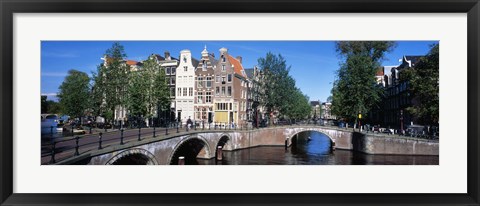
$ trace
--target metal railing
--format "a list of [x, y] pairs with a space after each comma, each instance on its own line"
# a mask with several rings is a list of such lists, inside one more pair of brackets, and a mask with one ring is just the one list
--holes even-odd
[[[250, 124], [245, 124], [237, 125], [233, 124], [217, 123], [204, 124], [197, 121], [189, 127], [184, 124], [172, 124], [167, 127], [149, 127], [127, 128], [105, 130], [93, 129], [89, 128], [83, 135], [73, 135], [68, 134], [62, 137], [54, 137], [53, 132], [49, 135], [42, 136], [41, 152], [42, 164], [53, 164], [63, 160], [94, 151], [98, 151], [109, 147], [147, 140], [157, 139], [159, 141], [164, 139], [191, 133], [204, 132], [235, 131], [250, 131], [254, 130], [275, 128], [279, 127], [306, 126], [324, 127], [326, 128], [344, 131], [353, 131], [358, 132], [358, 127], [357, 129], [326, 125], [311, 121], [312, 122], [280, 122], [270, 125], [263, 125], [266, 127], [254, 127]], [[378, 134], [375, 136], [385, 136], [385, 134]], [[367, 133], [365, 130], [361, 133]], [[402, 138], [409, 138], [404, 136]]]
[[53, 164], [66, 159], [84, 154], [89, 152], [101, 150], [116, 145], [123, 145], [134, 142], [140, 142], [149, 139], [156, 139], [161, 140], [166, 138], [198, 132], [221, 131], [229, 130], [232, 131], [251, 130], [257, 128], [250, 128], [247, 124], [235, 125], [225, 125], [217, 123], [205, 124], [198, 124], [198, 122], [188, 127], [183, 124], [172, 124], [167, 127], [145, 127], [131, 128], [113, 129], [105, 130], [96, 128], [94, 129], [90, 127], [82, 134], [59, 133], [53, 132], [55, 128], [51, 127], [51, 134], [42, 134], [41, 152], [42, 164]]

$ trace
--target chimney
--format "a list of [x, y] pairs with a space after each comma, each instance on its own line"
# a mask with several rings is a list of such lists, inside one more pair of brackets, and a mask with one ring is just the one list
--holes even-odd
[[165, 51], [164, 54], [166, 60], [171, 60], [170, 53], [171, 52]]
[[241, 56], [237, 56], [236, 58], [242, 65], [242, 57]]

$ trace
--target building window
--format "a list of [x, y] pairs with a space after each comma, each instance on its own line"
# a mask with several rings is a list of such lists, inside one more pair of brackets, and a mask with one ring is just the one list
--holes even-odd
[[220, 90], [218, 86], [216, 88], [216, 94], [215, 92], [216, 96], [219, 96], [220, 92]]
[[174, 79], [176, 78], [172, 78], [171, 77], [170, 82], [171, 85], [175, 85], [176, 80]]
[[175, 88], [173, 87], [171, 88], [170, 89], [170, 96], [173, 97], [175, 96]]
[[203, 92], [198, 92], [197, 95], [197, 103], [202, 104], [203, 102]]
[[183, 88], [183, 96], [187, 96], [187, 88]]
[[171, 70], [171, 75], [175, 75], [176, 71], [176, 68], [172, 67]]
[[227, 77], [223, 76], [222, 77], [222, 84], [225, 84], [226, 79], [225, 78]]
[[211, 103], [212, 101], [212, 96], [211, 92], [206, 92], [206, 103]]
[[189, 96], [193, 96], [193, 87], [190, 87], [189, 90]]
[[197, 80], [197, 87], [202, 88], [204, 86], [203, 77], [198, 77]]
[[223, 54], [221, 57], [222, 58], [222, 62], [226, 62], [226, 59]]
[[203, 60], [202, 68], [204, 72], [205, 70], [206, 72], [207, 66], [207, 64], [205, 60]]
[[222, 71], [225, 72], [226, 70], [226, 69], [225, 65], [222, 65]]
[[225, 87], [222, 87], [222, 91], [221, 95], [224, 96], [225, 94]]
[[230, 82], [232, 81], [232, 74], [228, 74], [227, 77], [227, 81]]
[[178, 88], [177, 91], [178, 96], [181, 96], [182, 94], [182, 92], [181, 88]]
[[185, 72], [188, 71], [188, 67], [186, 66], [184, 66], [184, 70]]
[[216, 83], [219, 83], [220, 81], [220, 76], [218, 75], [216, 75]]
[[166, 84], [170, 84], [170, 80], [171, 81], [169, 77], [166, 77], [165, 80]]
[[171, 74], [171, 69], [172, 68], [168, 67], [166, 69], [166, 74], [169, 75]]
[[227, 91], [227, 96], [232, 96], [232, 90], [231, 86], [228, 86]]
[[206, 86], [207, 88], [211, 88], [212, 86], [212, 81], [211, 77], [206, 77]]

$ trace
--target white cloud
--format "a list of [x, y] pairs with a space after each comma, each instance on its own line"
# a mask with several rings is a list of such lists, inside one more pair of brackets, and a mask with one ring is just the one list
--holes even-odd
[[57, 93], [42, 93], [41, 96], [57, 96]]

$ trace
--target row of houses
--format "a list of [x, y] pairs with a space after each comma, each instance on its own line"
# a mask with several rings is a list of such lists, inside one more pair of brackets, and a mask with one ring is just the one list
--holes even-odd
[[[178, 58], [172, 57], [168, 51], [162, 56], [158, 54], [153, 54], [148, 57], [154, 59], [161, 67], [166, 76], [166, 81], [170, 91], [170, 98], [171, 102], [170, 109], [166, 114], [156, 114], [162, 118], [167, 118], [169, 122], [180, 121], [185, 124], [189, 118], [194, 122], [212, 123], [226, 125], [234, 123], [235, 125], [245, 124], [250, 120], [254, 120], [253, 116], [262, 112], [254, 111], [252, 107], [256, 107], [253, 92], [255, 88], [253, 85], [253, 80], [259, 77], [260, 72], [257, 67], [247, 69], [242, 66], [242, 56], [233, 57], [226, 48], [219, 49], [219, 54], [216, 58], [214, 53], [209, 53], [205, 45], [200, 59], [194, 58], [190, 50], [181, 50]], [[142, 62], [128, 60], [124, 62], [129, 66], [133, 72], [142, 68]], [[115, 120], [121, 120], [127, 118], [128, 112], [120, 107], [115, 113]]]
[[[403, 56], [399, 65], [385, 66], [378, 68], [376, 75], [377, 84], [381, 86], [384, 90], [385, 95], [379, 107], [370, 112], [368, 122], [369, 122], [375, 125], [381, 125], [387, 127], [400, 129], [403, 125], [403, 130], [408, 125], [416, 123], [416, 119], [406, 111], [406, 109], [418, 103], [411, 95], [409, 90], [410, 86], [410, 82], [401, 78], [402, 72], [406, 69], [413, 68], [415, 66], [422, 56]], [[332, 102], [320, 102], [319, 100], [310, 102], [312, 109], [311, 118], [314, 119], [333, 120], [338, 118], [331, 112]]]
[[373, 123], [382, 125], [388, 127], [400, 129], [402, 126], [405, 130], [405, 126], [416, 123], [416, 119], [407, 112], [405, 109], [419, 103], [411, 96], [409, 89], [411, 83], [407, 80], [401, 78], [403, 71], [410, 68], [414, 68], [422, 56], [412, 56], [406, 55], [402, 57], [400, 65], [388, 66], [384, 66], [378, 69], [376, 76], [377, 83], [383, 87], [385, 96], [379, 109], [376, 110], [371, 113]]
[[315, 101], [310, 101], [310, 105], [312, 109], [310, 116], [313, 119], [331, 120], [335, 120], [336, 118], [336, 116], [332, 114], [332, 103], [327, 101], [328, 102], [322, 102], [319, 100]]

